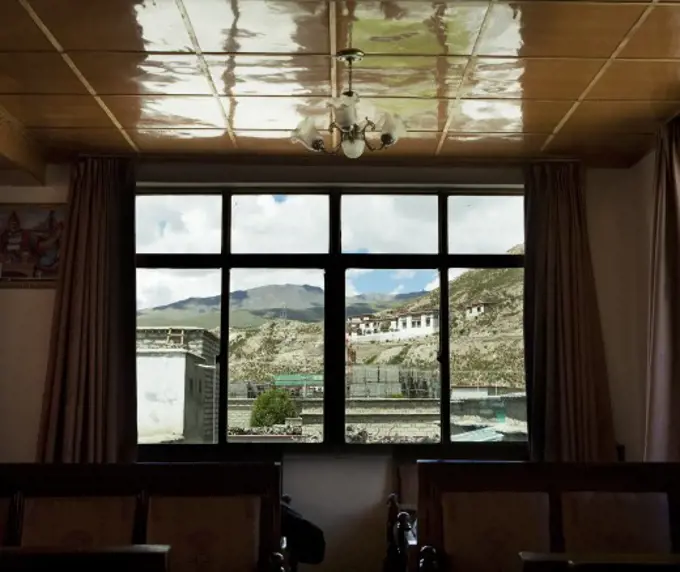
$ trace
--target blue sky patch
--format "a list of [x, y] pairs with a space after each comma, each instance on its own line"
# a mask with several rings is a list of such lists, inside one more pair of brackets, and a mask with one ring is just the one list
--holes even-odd
[[359, 293], [378, 293], [391, 294], [415, 292], [423, 291], [427, 285], [435, 279], [437, 272], [433, 270], [381, 270], [370, 270], [355, 274], [350, 273], [348, 278]]

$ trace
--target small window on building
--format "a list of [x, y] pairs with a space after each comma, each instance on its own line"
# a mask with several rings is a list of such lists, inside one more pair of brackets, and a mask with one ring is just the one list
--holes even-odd
[[407, 322], [406, 320], [402, 320], [401, 325], [401, 326], [404, 330], [407, 326]]
[[430, 327], [431, 325], [431, 318], [427, 317], [425, 321], [425, 325], [426, 327]]

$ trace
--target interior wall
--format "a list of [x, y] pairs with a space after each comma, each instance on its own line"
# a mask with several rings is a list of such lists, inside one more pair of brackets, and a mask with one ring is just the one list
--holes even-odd
[[[0, 288], [0, 381], [0, 462], [31, 462], [35, 459], [39, 422], [50, 341], [50, 334], [55, 290], [51, 289], [18, 289]], [[52, 167], [47, 171], [47, 185], [42, 187], [0, 187], [0, 203], [66, 203], [68, 192], [68, 171], [62, 168]]]
[[586, 186], [588, 226], [609, 377], [615, 430], [618, 441], [626, 446], [627, 461], [642, 460], [645, 419], [645, 380], [649, 289], [648, 278], [650, 266], [652, 216], [653, 212], [652, 191], [655, 156], [651, 152], [632, 168], [625, 170], [592, 170], [588, 172]]
[[[631, 170], [590, 170], [587, 179], [588, 219], [596, 279], [612, 388], [617, 436], [628, 448], [629, 457], [636, 458], [641, 454], [644, 396], [641, 392], [644, 367], [648, 256], [649, 212], [647, 192], [650, 187], [652, 159], [648, 158]], [[293, 506], [325, 530], [327, 542], [327, 561], [317, 570], [338, 572], [360, 566], [380, 566], [384, 553], [384, 533], [385, 501], [394, 486], [389, 459], [382, 457], [288, 457], [284, 463], [284, 491], [293, 497]], [[30, 461], [34, 459], [49, 344], [54, 290], [0, 290], [0, 316], [4, 327], [0, 329], [0, 462]], [[48, 186], [39, 188], [0, 187], [0, 202], [62, 202], [67, 198], [67, 175], [63, 170], [51, 169], [48, 173]], [[517, 171], [503, 179], [517, 183]], [[490, 178], [487, 170], [485, 183], [499, 182]]]
[[284, 459], [283, 482], [283, 491], [292, 497], [292, 507], [324, 530], [326, 542], [326, 554], [324, 563], [320, 566], [300, 566], [310, 571], [345, 572], [356, 569], [367, 570], [380, 570], [385, 553], [385, 520], [387, 512], [386, 502], [390, 493], [394, 492], [390, 458], [381, 456], [343, 457], [325, 456], [321, 457], [288, 457]]

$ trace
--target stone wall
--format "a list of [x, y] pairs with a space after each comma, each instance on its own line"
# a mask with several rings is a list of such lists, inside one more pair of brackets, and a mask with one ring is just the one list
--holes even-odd
[[[435, 437], [439, 435], [440, 408], [439, 399], [368, 399], [348, 399], [346, 409], [346, 423], [361, 429], [366, 429], [374, 436], [379, 437], [393, 435], [412, 438], [427, 437]], [[470, 397], [451, 401], [451, 422], [453, 435], [486, 426], [493, 425], [514, 427], [517, 433], [526, 433], [526, 397], [523, 393], [494, 396]], [[300, 401], [304, 433], [308, 435], [320, 436], [323, 422], [323, 399], [304, 399]], [[228, 427], [233, 428], [249, 429], [250, 425], [250, 413], [254, 399], [230, 398], [228, 412]]]

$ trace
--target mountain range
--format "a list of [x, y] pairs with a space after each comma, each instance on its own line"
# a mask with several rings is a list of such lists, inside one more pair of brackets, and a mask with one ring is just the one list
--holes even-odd
[[[230, 326], [237, 328], [259, 327], [269, 320], [285, 316], [289, 320], [310, 323], [321, 322], [324, 318], [324, 290], [318, 286], [285, 284], [283, 285], [270, 285], [231, 292], [229, 297], [230, 317]], [[161, 306], [141, 310], [137, 312], [139, 326], [175, 326], [180, 325], [202, 327], [212, 330], [220, 326], [221, 295], [207, 297], [192, 297]], [[415, 292], [395, 294], [370, 293], [347, 297], [346, 307], [347, 315], [352, 316], [386, 310], [423, 297], [428, 292]]]

